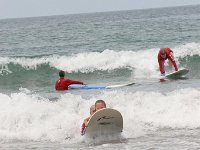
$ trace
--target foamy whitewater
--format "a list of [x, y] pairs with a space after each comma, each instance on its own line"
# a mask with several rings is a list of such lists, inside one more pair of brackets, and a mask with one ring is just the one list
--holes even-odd
[[[99, 13], [46, 17], [0, 20], [0, 89], [0, 149], [37, 149], [41, 150], [48, 149], [119, 149], [200, 149], [200, 65], [200, 6], [185, 6], [180, 7]], [[110, 142], [100, 138], [95, 142], [80, 135], [80, 128], [84, 118], [88, 117], [90, 107], [98, 99], [104, 99], [108, 108], [113, 108], [121, 112], [123, 119], [123, 131], [119, 140], [109, 136]], [[160, 47], [169, 47], [174, 51], [175, 59], [179, 68], [189, 68], [189, 73], [183, 79], [160, 82], [160, 76], [157, 59], [157, 54]], [[111, 85], [135, 82], [132, 86], [111, 89], [81, 90], [71, 90], [59, 92], [55, 91], [55, 81], [58, 77], [58, 70], [64, 70], [69, 78], [80, 80], [88, 84]]]

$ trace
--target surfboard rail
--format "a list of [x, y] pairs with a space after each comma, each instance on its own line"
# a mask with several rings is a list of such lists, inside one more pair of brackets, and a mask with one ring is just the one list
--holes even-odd
[[165, 77], [169, 79], [175, 79], [180, 78], [187, 74], [189, 71], [188, 69], [183, 68], [181, 69], [180, 69], [177, 71], [167, 74]]
[[72, 84], [67, 87], [70, 89], [107, 89], [121, 87], [126, 86], [130, 86], [136, 84], [134, 83], [129, 83], [127, 84], [110, 85], [109, 86], [103, 85], [89, 85], [85, 84], [87, 85], [77, 84]]

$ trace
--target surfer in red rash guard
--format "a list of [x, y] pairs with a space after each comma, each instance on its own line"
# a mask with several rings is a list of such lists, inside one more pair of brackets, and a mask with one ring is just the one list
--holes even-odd
[[158, 58], [159, 67], [161, 75], [161, 76], [165, 76], [165, 72], [164, 65], [166, 59], [170, 60], [169, 61], [169, 65], [170, 69], [172, 69], [172, 65], [174, 66], [175, 70], [175, 71], [179, 71], [178, 70], [176, 63], [174, 59], [173, 52], [170, 48], [161, 48], [159, 51], [158, 55], [157, 59]]
[[59, 91], [66, 90], [68, 90], [68, 86], [72, 84], [85, 84], [83, 82], [76, 80], [72, 80], [68, 78], [65, 78], [65, 72], [61, 70], [59, 73], [60, 78], [56, 81], [55, 89]]

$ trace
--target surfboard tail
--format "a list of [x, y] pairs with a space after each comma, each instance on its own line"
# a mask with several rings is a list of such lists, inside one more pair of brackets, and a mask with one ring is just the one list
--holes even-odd
[[134, 83], [131, 83], [127, 84], [123, 84], [119, 85], [121, 84], [117, 85], [112, 85], [106, 86], [107, 90], [109, 88], [114, 88], [126, 86], [130, 86], [136, 84]]

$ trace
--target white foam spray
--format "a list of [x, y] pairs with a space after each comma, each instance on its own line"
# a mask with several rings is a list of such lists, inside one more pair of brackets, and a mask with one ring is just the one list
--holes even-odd
[[200, 95], [200, 89], [187, 88], [185, 89], [181, 89], [170, 92], [164, 94], [159, 92], [148, 92], [140, 91], [136, 92], [114, 91], [105, 91], [100, 94], [88, 99], [84, 99], [79, 95], [75, 95], [67, 93], [62, 95], [58, 100], [53, 102], [36, 94], [31, 93], [29, 90], [22, 90], [18, 93], [12, 93], [10, 96], [5, 94], [0, 94], [0, 137], [2, 141], [16, 140], [49, 141], [77, 142], [82, 140], [82, 136], [80, 134], [80, 129], [83, 119], [89, 115], [89, 109], [92, 104], [94, 104], [97, 99], [102, 99], [106, 101], [108, 107], [113, 108], [121, 112], [124, 120], [124, 124], [123, 135], [128, 138], [132, 138], [144, 135], [153, 130], [157, 130], [159, 128], [191, 128], [191, 129], [200, 127], [200, 120], [198, 119], [200, 116], [200, 103], [199, 99]]

